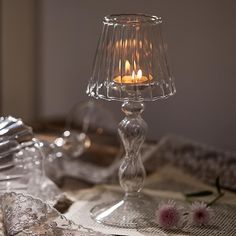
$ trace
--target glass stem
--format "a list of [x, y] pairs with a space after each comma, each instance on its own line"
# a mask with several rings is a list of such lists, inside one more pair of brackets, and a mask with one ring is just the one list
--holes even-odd
[[128, 101], [123, 103], [122, 107], [122, 111], [125, 113], [126, 117], [120, 122], [118, 130], [120, 136], [125, 150], [125, 155], [122, 163], [119, 170], [119, 178], [120, 184], [124, 191], [127, 197], [132, 196], [136, 196], [141, 190], [143, 186], [144, 181], [146, 174], [141, 158], [140, 153], [140, 149], [145, 139], [147, 131], [147, 126], [146, 122], [142, 119], [141, 114], [144, 110], [144, 104], [140, 102], [132, 102]]

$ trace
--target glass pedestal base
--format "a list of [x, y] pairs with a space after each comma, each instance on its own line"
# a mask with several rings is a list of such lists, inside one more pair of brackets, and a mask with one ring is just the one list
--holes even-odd
[[142, 196], [125, 196], [123, 200], [118, 201], [109, 203], [105, 203], [98, 205], [91, 209], [90, 214], [91, 214], [91, 218], [100, 223], [111, 226], [125, 228], [137, 228], [144, 227], [150, 225], [150, 222], [154, 220], [155, 214], [155, 209], [156, 209], [155, 205], [150, 198]]

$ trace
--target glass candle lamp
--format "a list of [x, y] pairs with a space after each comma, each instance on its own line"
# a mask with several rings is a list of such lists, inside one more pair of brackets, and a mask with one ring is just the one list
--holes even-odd
[[125, 193], [124, 198], [118, 202], [106, 203], [96, 206], [91, 211], [91, 216], [98, 222], [108, 225], [129, 228], [134, 228], [138, 226], [143, 226], [152, 213], [153, 209], [152, 203], [140, 194], [146, 174], [140, 155], [140, 149], [145, 139], [147, 131], [147, 123], [142, 119], [141, 114], [144, 110], [144, 102], [167, 98], [175, 93], [175, 88], [173, 80], [167, 64], [165, 46], [162, 38], [161, 31], [162, 20], [159, 17], [141, 14], [122, 14], [106, 16], [103, 21], [103, 26], [94, 61], [93, 72], [87, 88], [88, 95], [93, 97], [110, 101], [114, 100], [122, 102], [122, 110], [125, 114], [125, 118], [120, 122], [118, 130], [126, 152], [119, 170], [119, 176], [120, 184]]

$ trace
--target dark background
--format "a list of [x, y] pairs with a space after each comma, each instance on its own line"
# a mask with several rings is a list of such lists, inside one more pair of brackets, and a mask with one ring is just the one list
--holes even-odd
[[[149, 137], [156, 139], [168, 133], [174, 133], [188, 137], [207, 144], [226, 149], [236, 150], [236, 29], [236, 1], [208, 0], [204, 1], [194, 0], [121, 0], [117, 1], [111, 0], [34, 0], [2, 0], [1, 19], [2, 36], [0, 41], [3, 49], [1, 54], [2, 58], [1, 68], [2, 86], [1, 85], [2, 97], [1, 102], [3, 115], [12, 114], [28, 120], [59, 117], [64, 117], [75, 103], [87, 99], [85, 92], [87, 83], [90, 77], [93, 58], [101, 28], [103, 16], [113, 13], [146, 13], [161, 16], [164, 21], [164, 34], [168, 49], [169, 63], [175, 79], [177, 90], [177, 94], [170, 99], [146, 104], [146, 110], [144, 116], [149, 126]], [[118, 121], [124, 116], [120, 110], [120, 102], [103, 102], [105, 106], [113, 111]]]

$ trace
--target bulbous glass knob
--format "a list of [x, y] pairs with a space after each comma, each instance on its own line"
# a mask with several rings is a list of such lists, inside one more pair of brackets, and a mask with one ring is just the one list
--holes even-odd
[[126, 194], [131, 195], [137, 194], [142, 188], [144, 180], [146, 175], [144, 167], [139, 154], [141, 146], [144, 142], [147, 131], [147, 126], [146, 122], [142, 119], [141, 114], [144, 109], [144, 104], [135, 102], [125, 102], [122, 107], [122, 111], [126, 114], [126, 117], [120, 122], [118, 131], [124, 146], [125, 151], [126, 153], [122, 163], [119, 170], [119, 178], [121, 187], [123, 188]]

